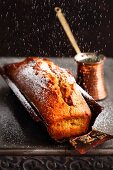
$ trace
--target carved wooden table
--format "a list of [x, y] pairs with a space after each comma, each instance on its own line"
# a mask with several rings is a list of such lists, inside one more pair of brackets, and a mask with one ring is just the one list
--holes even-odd
[[[109, 170], [113, 169], [113, 140], [108, 141], [94, 149], [90, 150], [87, 154], [83, 155], [78, 155], [71, 146], [66, 143], [64, 144], [59, 144], [53, 141], [48, 135], [45, 128], [42, 128], [42, 124], [34, 122], [28, 114], [25, 109], [17, 98], [9, 88], [2, 78], [0, 76], [0, 169], [5, 170], [9, 169], [16, 170], [20, 169], [27, 170], [48, 169], [46, 170], [55, 169], [68, 169], [72, 170], [75, 169], [77, 170], [82, 169], [86, 170], [93, 169], [109, 169]], [[113, 90], [113, 59], [108, 58], [105, 63], [105, 78], [106, 84], [108, 91], [108, 97], [104, 100], [98, 103], [106, 107], [107, 103], [112, 102], [113, 104], [113, 94], [112, 96]], [[72, 58], [50, 58], [56, 63], [63, 67], [68, 68], [76, 75], [76, 64]], [[20, 60], [24, 58], [7, 57], [0, 57], [0, 64], [14, 62], [15, 62]]]

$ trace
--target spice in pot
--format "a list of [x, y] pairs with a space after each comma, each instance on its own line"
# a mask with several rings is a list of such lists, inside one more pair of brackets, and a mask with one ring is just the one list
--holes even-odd
[[95, 56], [91, 57], [91, 56], [82, 60], [81, 61], [81, 62], [86, 63], [93, 63], [100, 62], [103, 58], [105, 56], [101, 55], [97, 55], [99, 56]]

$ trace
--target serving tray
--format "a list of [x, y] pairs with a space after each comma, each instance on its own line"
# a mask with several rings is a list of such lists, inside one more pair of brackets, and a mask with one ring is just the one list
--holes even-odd
[[[77, 155], [78, 153], [67, 143], [60, 144], [51, 139], [46, 131], [46, 130], [41, 122], [34, 122], [20, 102], [14, 94], [9, 88], [3, 79], [0, 76], [0, 130], [0, 154], [21, 155]], [[109, 95], [108, 98], [100, 102], [99, 103], [105, 107], [109, 102], [113, 101], [112, 91], [113, 91], [112, 72], [112, 67], [113, 61], [112, 59], [108, 59], [105, 64], [105, 82], [106, 80]], [[87, 154], [90, 155], [96, 155], [100, 154], [104, 155], [109, 154], [113, 154], [113, 140], [110, 140], [95, 149], [90, 150]], [[71, 59], [65, 58], [51, 58], [53, 61], [61, 66], [68, 68], [75, 74], [76, 72], [76, 65], [74, 62], [73, 58]], [[7, 58], [3, 57], [1, 58], [0, 59], [0, 64], [16, 62], [23, 59], [24, 58], [17, 58], [13, 57]]]

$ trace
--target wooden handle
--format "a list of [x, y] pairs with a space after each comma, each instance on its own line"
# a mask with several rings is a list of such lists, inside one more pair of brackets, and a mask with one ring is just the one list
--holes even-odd
[[55, 7], [56, 16], [57, 16], [60, 22], [63, 27], [63, 28], [69, 39], [71, 43], [77, 54], [80, 53], [81, 53], [81, 52], [74, 37], [68, 23], [67, 22], [60, 8], [59, 7]]

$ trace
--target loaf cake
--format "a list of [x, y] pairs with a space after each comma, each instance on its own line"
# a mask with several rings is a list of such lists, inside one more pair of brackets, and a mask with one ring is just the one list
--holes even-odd
[[35, 106], [38, 110], [42, 117], [44, 122], [46, 122], [47, 131], [49, 132], [50, 136], [56, 140], [60, 140], [69, 138], [79, 136], [86, 133], [88, 129], [91, 118], [91, 111], [82, 95], [76, 87], [76, 83], [75, 79], [70, 72], [66, 69], [60, 67], [55, 64], [51, 61], [47, 59], [35, 57], [28, 57], [30, 58], [26, 58], [24, 61], [17, 63], [5, 65], [5, 71], [6, 73], [10, 78], [17, 86], [20, 90]]

